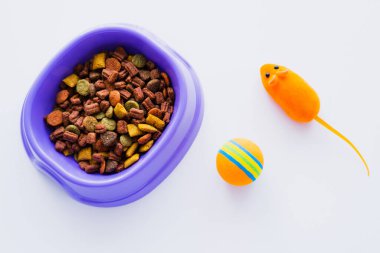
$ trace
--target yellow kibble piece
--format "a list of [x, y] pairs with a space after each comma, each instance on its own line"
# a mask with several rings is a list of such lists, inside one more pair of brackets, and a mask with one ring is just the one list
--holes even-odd
[[91, 147], [87, 147], [82, 149], [78, 152], [77, 161], [81, 161], [88, 160], [88, 161], [92, 159], [92, 152]]
[[96, 54], [93, 59], [92, 69], [94, 70], [98, 69], [105, 68], [105, 63], [106, 53], [98, 53], [100, 54]]
[[128, 132], [130, 137], [133, 137], [145, 134], [135, 125], [133, 124], [128, 124], [127, 126]]
[[151, 140], [150, 141], [143, 145], [139, 148], [139, 152], [147, 152], [152, 146], [154, 142], [155, 141]]
[[124, 164], [124, 168], [127, 168], [139, 160], [139, 154], [134, 154], [133, 156], [125, 160]]
[[138, 144], [136, 141], [135, 143], [134, 143], [127, 149], [126, 154], [127, 157], [131, 157], [135, 152], [137, 150]]
[[63, 152], [64, 155], [67, 156], [71, 155], [72, 153], [72, 151], [68, 149], [65, 149]]
[[63, 82], [68, 86], [73, 88], [74, 87], [75, 87], [79, 79], [79, 78], [76, 74], [72, 74], [63, 79]]
[[121, 119], [127, 116], [127, 112], [125, 108], [122, 104], [118, 103], [117, 103], [114, 109], [114, 114], [115, 114], [117, 118]]
[[150, 125], [146, 124], [138, 124], [138, 128], [142, 131], [150, 133], [154, 133], [158, 131], [156, 128]]
[[148, 117], [146, 119], [146, 123], [153, 126], [158, 129], [162, 131], [165, 126], [165, 122], [159, 118], [151, 114], [148, 114]]

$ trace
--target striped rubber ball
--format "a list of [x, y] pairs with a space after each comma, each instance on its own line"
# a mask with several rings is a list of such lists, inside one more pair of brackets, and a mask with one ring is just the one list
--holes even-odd
[[247, 139], [237, 138], [225, 143], [219, 151], [216, 158], [216, 163], [218, 172], [220, 175], [227, 183], [238, 186], [243, 186], [251, 183], [257, 179], [260, 175], [263, 169], [263, 156], [261, 151], [259, 147], [254, 143]]

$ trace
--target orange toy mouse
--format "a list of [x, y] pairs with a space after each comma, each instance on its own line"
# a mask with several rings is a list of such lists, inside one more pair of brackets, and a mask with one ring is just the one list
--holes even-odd
[[370, 173], [367, 163], [359, 151], [352, 142], [318, 116], [320, 105], [319, 97], [315, 91], [309, 86], [307, 82], [294, 72], [283, 66], [272, 64], [265, 64], [260, 68], [261, 79], [266, 90], [275, 101], [285, 112], [289, 117], [298, 122], [303, 123], [309, 122], [314, 119], [319, 123], [342, 139], [352, 147], [359, 156], [366, 167], [368, 176]]

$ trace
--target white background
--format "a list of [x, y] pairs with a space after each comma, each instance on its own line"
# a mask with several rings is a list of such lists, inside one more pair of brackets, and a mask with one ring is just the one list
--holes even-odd
[[[380, 1], [236, 1], [146, 1], [67, 1], [0, 1], [1, 94], [0, 101], [0, 148], [1, 162], [0, 185], [0, 252], [292, 252], [380, 252], [380, 186], [378, 169], [380, 164], [380, 61]], [[102, 23], [127, 22], [145, 27], [170, 45], [192, 64], [201, 79], [205, 97], [205, 114], [202, 128], [190, 151], [172, 174], [148, 196], [130, 205], [114, 208], [97, 208], [81, 204], [72, 199], [54, 182], [37, 171], [26, 157], [20, 138], [19, 121], [22, 102], [28, 90], [39, 73], [53, 56], [65, 45], [84, 30]], [[369, 179], [358, 157], [345, 143], [316, 123], [300, 125], [288, 119], [267, 95], [260, 82], [258, 71], [261, 64], [269, 62], [278, 63], [293, 69], [304, 77], [320, 95], [321, 103], [320, 116], [347, 135], [360, 149], [372, 169], [372, 175]], [[250, 138], [261, 147], [265, 158], [264, 173], [254, 184], [243, 188], [235, 188], [222, 181], [216, 172], [215, 157], [219, 147], [226, 141], [235, 137]]]

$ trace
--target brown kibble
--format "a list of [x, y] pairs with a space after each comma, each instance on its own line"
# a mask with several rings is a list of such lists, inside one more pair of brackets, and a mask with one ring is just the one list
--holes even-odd
[[120, 90], [119, 92], [121, 97], [126, 100], [127, 100], [131, 97], [131, 93], [129, 91], [125, 90]]
[[131, 108], [129, 112], [130, 117], [137, 119], [143, 119], [144, 117], [144, 112], [145, 111], [134, 108]]
[[160, 74], [158, 69], [154, 69], [150, 71], [150, 78], [152, 79], [156, 79], [160, 78]]
[[112, 90], [109, 94], [109, 100], [111, 105], [115, 107], [119, 102], [120, 104], [120, 92], [116, 90]]
[[56, 103], [59, 104], [60, 104], [66, 101], [69, 96], [69, 91], [67, 90], [62, 90], [58, 92], [56, 98]]
[[111, 131], [108, 131], [100, 135], [100, 138], [104, 145], [104, 146], [109, 147], [114, 145], [116, 140], [117, 140], [117, 135], [116, 133]]
[[103, 100], [111, 93], [106, 89], [102, 89], [104, 90], [101, 90], [97, 92], [96, 91], [96, 96], [97, 96], [101, 99]]
[[107, 130], [105, 125], [101, 123], [99, 123], [95, 125], [95, 133], [105, 133]]
[[156, 99], [155, 98], [155, 94], [153, 92], [146, 88], [143, 88], [143, 92], [145, 95], [146, 96], [150, 98], [152, 100]]
[[65, 142], [60, 141], [58, 140], [55, 144], [55, 149], [59, 152], [63, 152], [65, 150], [66, 146]]
[[62, 138], [64, 140], [69, 142], [74, 143], [78, 140], [78, 135], [72, 132], [68, 131], [64, 131]]
[[165, 72], [161, 72], [161, 76], [163, 79], [166, 85], [169, 85], [170, 83], [169, 77], [168, 76]]
[[147, 97], [142, 103], [143, 106], [145, 107], [147, 111], [151, 110], [155, 106], [149, 97]]
[[117, 122], [117, 133], [122, 134], [124, 134], [128, 133], [127, 124], [128, 123], [124, 120], [120, 120], [118, 121]]
[[94, 144], [96, 141], [96, 133], [92, 132], [90, 133], [88, 133], [86, 137], [86, 140], [87, 144]]
[[172, 87], [168, 87], [167, 90], [168, 96], [172, 102], [173, 100], [174, 102], [175, 97], [173, 88]]
[[101, 165], [99, 169], [99, 173], [101, 174], [104, 174], [106, 165], [106, 163], [104, 159], [101, 163]]
[[106, 58], [105, 66], [106, 64], [106, 69], [114, 70], [115, 71], [119, 72], [121, 68], [121, 65], [119, 61], [115, 58], [108, 58], [107, 60]]
[[62, 124], [63, 120], [62, 116], [62, 112], [60, 110], [56, 110], [52, 112], [46, 117], [46, 120], [49, 125], [54, 127]]
[[86, 134], [81, 134], [79, 137], [78, 141], [78, 145], [81, 147], [84, 147], [87, 143], [87, 138]]
[[150, 110], [149, 109], [148, 114], [151, 114], [159, 118], [162, 118], [162, 114], [163, 115], [161, 110], [157, 108], [154, 108]]
[[135, 100], [139, 102], [143, 100], [144, 99], [144, 95], [140, 87], [136, 87], [138, 88], [135, 88], [133, 92]]
[[148, 81], [146, 80], [150, 79], [150, 71], [144, 70], [140, 70], [139, 73], [140, 78], [144, 81]]
[[109, 150], [109, 148], [105, 146], [101, 140], [99, 139], [98, 139], [95, 144], [94, 147], [95, 150], [99, 152], [105, 152]]
[[103, 69], [102, 74], [103, 78], [107, 80], [110, 84], [114, 83], [117, 79], [118, 75], [118, 72], [113, 70], [107, 69]]
[[112, 54], [113, 57], [120, 61], [124, 60], [124, 57], [125, 59], [127, 55], [125, 51], [122, 47], [117, 47], [113, 53]]
[[121, 157], [123, 152], [123, 145], [121, 143], [117, 143], [115, 147], [114, 152], [117, 156]]
[[100, 105], [100, 110], [105, 113], [106, 112], [110, 105], [109, 101], [103, 100], [102, 102], [101, 100], [99, 107]]
[[132, 62], [123, 62], [122, 65], [128, 72], [132, 77], [138, 74], [139, 72], [139, 71], [136, 67]]
[[158, 91], [160, 88], [160, 81], [158, 79], [154, 79], [148, 82], [146, 88], [147, 86], [147, 90], [148, 89], [154, 93]]
[[157, 104], [159, 105], [163, 103], [164, 101], [164, 97], [162, 93], [163, 92], [156, 92], [155, 95], [155, 99]]
[[144, 135], [138, 139], [138, 143], [141, 145], [143, 145], [149, 141], [151, 139], [152, 135], [153, 134], [149, 133]]

